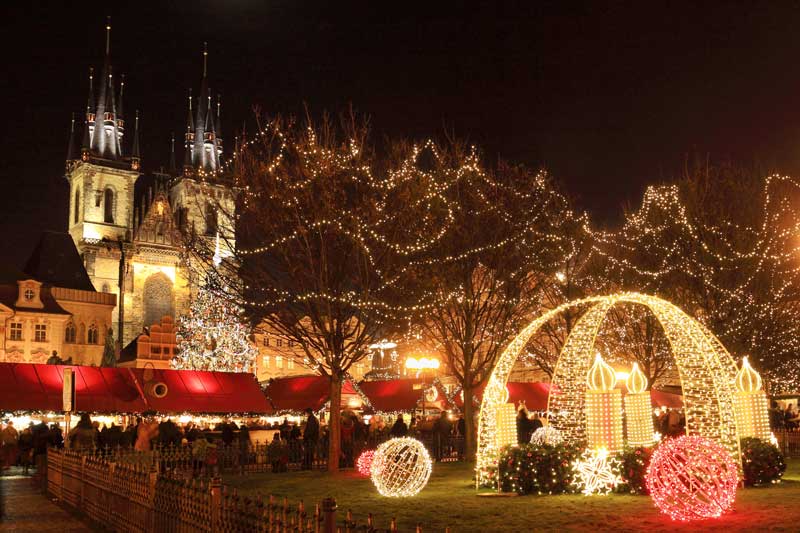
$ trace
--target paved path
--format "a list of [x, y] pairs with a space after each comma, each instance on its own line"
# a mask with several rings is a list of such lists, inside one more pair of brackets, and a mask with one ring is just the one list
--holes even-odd
[[0, 502], [3, 512], [0, 522], [0, 531], [29, 532], [42, 532], [57, 531], [67, 533], [98, 531], [63, 508], [51, 501], [33, 485], [30, 476], [14, 475], [13, 471], [7, 471], [0, 478]]

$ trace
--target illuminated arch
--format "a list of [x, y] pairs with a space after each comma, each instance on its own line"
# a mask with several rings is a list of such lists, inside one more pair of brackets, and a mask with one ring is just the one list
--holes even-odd
[[586, 427], [584, 407], [587, 373], [593, 359], [595, 338], [610, 308], [619, 303], [639, 304], [648, 308], [659, 321], [670, 344], [681, 380], [687, 434], [705, 436], [723, 444], [740, 461], [739, 441], [734, 416], [734, 382], [736, 371], [735, 362], [721, 343], [707, 328], [672, 304], [659, 298], [638, 293], [620, 293], [615, 295], [592, 297], [568, 302], [538, 317], [519, 333], [501, 355], [486, 385], [479, 415], [477, 466], [479, 472], [492, 465], [496, 456], [495, 441], [495, 423], [497, 408], [503, 400], [506, 383], [513, 367], [529, 339], [546, 323], [570, 308], [587, 305], [588, 309], [575, 325], [562, 348], [553, 376], [547, 410], [556, 414], [551, 417], [551, 424], [571, 440], [583, 440]]

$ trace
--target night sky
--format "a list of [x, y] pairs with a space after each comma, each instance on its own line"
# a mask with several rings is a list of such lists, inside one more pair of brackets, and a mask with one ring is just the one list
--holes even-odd
[[210, 86], [223, 97], [223, 134], [229, 148], [245, 120], [253, 131], [252, 106], [257, 103], [267, 113], [299, 114], [306, 103], [313, 113], [344, 110], [349, 104], [369, 116], [376, 136], [439, 137], [446, 129], [481, 146], [486, 155], [548, 168], [598, 224], [618, 222], [623, 203], [637, 203], [646, 184], [667, 180], [678, 172], [690, 153], [795, 174], [800, 173], [800, 11], [798, 3], [729, 2], [692, 7], [673, 2], [592, 3], [536, 2], [467, 4], [395, 2], [195, 1], [179, 3], [105, 2], [2, 3], [0, 20], [3, 49], [0, 83], [2, 112], [0, 178], [0, 241], [7, 261], [15, 265], [26, 258], [41, 228], [66, 231], [67, 187], [63, 172], [71, 112], [81, 112], [86, 100], [88, 66], [102, 67], [105, 15], [112, 15], [112, 61], [116, 74], [126, 73], [125, 112], [131, 127], [134, 109], [140, 109], [144, 171], [167, 165], [170, 132], [183, 133], [188, 87], [200, 87], [202, 41], [208, 41]]

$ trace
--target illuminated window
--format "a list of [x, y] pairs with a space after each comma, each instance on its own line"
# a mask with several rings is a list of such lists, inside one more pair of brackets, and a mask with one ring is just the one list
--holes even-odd
[[287, 368], [290, 369], [294, 369], [294, 360], [291, 358], [287, 358]]
[[270, 361], [270, 356], [268, 355], [266, 355], [262, 357], [262, 365], [267, 368], [269, 367]]
[[294, 341], [290, 340], [288, 342], [288, 347], [292, 348], [294, 345]]
[[207, 202], [206, 206], [205, 219], [205, 233], [207, 236], [211, 236], [215, 234], [217, 230], [217, 214], [216, 210], [214, 206], [211, 202]]
[[270, 342], [269, 338], [265, 335], [262, 342], [263, 344], [263, 346], [268, 347], [270, 346]]
[[47, 329], [46, 325], [42, 324], [35, 324], [34, 338], [35, 342], [46, 342], [47, 333]]
[[77, 223], [79, 219], [79, 214], [80, 196], [80, 192], [79, 188], [76, 188], [75, 192], [74, 209], [74, 223]]
[[23, 327], [22, 323], [11, 323], [9, 331], [10, 332], [9, 336], [10, 340], [22, 340], [22, 335]]
[[276, 367], [279, 368], [283, 368], [283, 357], [281, 356], [276, 356]]
[[70, 322], [66, 327], [65, 332], [65, 343], [76, 343], [76, 328], [74, 324]]
[[33, 289], [29, 288], [24, 290], [24, 299], [27, 301], [31, 301], [33, 300], [35, 295], [35, 291]]
[[283, 345], [283, 340], [281, 339], [277, 339], [277, 345], [278, 347], [282, 347]]

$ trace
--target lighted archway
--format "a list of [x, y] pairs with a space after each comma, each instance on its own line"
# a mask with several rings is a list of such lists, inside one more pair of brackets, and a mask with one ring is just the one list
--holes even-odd
[[568, 302], [540, 316], [519, 333], [501, 355], [484, 390], [479, 417], [477, 467], [479, 473], [493, 464], [497, 454], [495, 443], [495, 424], [497, 408], [502, 403], [507, 380], [514, 365], [528, 341], [544, 324], [570, 308], [586, 305], [590, 306], [575, 325], [563, 346], [554, 372], [547, 409], [554, 414], [550, 423], [570, 439], [582, 439], [586, 428], [584, 407], [587, 373], [593, 358], [595, 338], [610, 308], [619, 303], [629, 303], [642, 305], [650, 309], [660, 323], [670, 344], [682, 384], [687, 434], [707, 437], [721, 443], [740, 461], [739, 442], [734, 413], [734, 383], [736, 368], [734, 360], [720, 342], [707, 328], [672, 304], [657, 297], [636, 293], [620, 293], [615, 295], [592, 297]]

